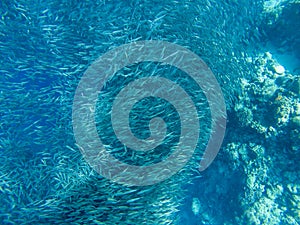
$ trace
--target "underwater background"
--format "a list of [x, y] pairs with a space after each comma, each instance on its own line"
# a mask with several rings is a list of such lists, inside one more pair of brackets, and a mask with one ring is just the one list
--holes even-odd
[[[127, 1], [89, 0], [1, 0], [0, 5], [0, 194], [0, 224], [185, 224], [189, 225], [218, 224], [300, 224], [300, 0], [224, 0], [172, 0], [168, 1], [146, 0]], [[132, 118], [139, 118], [140, 113], [144, 115], [142, 120], [130, 120], [134, 133], [141, 138], [146, 138], [150, 135], [145, 127], [151, 116], [150, 104], [154, 104], [165, 113], [161, 115], [170, 127], [168, 139], [165, 145], [153, 152], [154, 156], [131, 152], [124, 154], [124, 147], [119, 144], [110, 128], [109, 115], [112, 98], [129, 81], [143, 76], [145, 70], [170, 78], [176, 78], [192, 97], [200, 114], [200, 139], [193, 159], [175, 175], [164, 181], [153, 185], [134, 187], [114, 183], [95, 172], [84, 159], [74, 137], [72, 122], [72, 109], [75, 92], [80, 80], [87, 69], [98, 57], [120, 45], [140, 40], [163, 40], [183, 46], [201, 57], [215, 75], [221, 87], [227, 107], [227, 124], [226, 133], [221, 149], [210, 167], [199, 173], [197, 163], [203, 152], [210, 132], [209, 107], [202, 92], [176, 68], [165, 68], [161, 65], [146, 64], [134, 65], [119, 72], [105, 87], [106, 100], [97, 102], [98, 111], [95, 117], [99, 136], [109, 145], [111, 154], [127, 163], [142, 165], [163, 160], [169, 156], [171, 146], [179, 140], [179, 117], [170, 104], [156, 99], [149, 99], [135, 107]]]

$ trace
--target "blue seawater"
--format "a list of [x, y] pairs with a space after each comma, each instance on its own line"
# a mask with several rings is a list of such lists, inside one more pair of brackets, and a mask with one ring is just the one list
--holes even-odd
[[[184, 224], [188, 225], [221, 224], [300, 224], [300, 71], [300, 0], [224, 0], [172, 0], [168, 1], [148, 0], [84, 0], [1, 0], [0, 5], [0, 204], [0, 224], [9, 224]], [[207, 93], [184, 71], [161, 62], [146, 61], [125, 66], [108, 79], [98, 96], [95, 106], [81, 105], [89, 113], [95, 113], [93, 119], [97, 134], [109, 154], [123, 163], [135, 166], [139, 170], [168, 160], [182, 140], [182, 118], [174, 105], [163, 98], [150, 96], [142, 99], [134, 104], [128, 116], [128, 124], [134, 137], [143, 140], [152, 137], [155, 126], [149, 128], [150, 121], [155, 117], [163, 118], [166, 128], [162, 144], [148, 151], [139, 151], [125, 145], [117, 136], [112, 123], [112, 107], [121, 112], [125, 110], [123, 105], [113, 105], [117, 95], [129, 84], [136, 80], [149, 77], [162, 77], [178, 84], [188, 95], [195, 105], [199, 122], [191, 121], [199, 125], [198, 143], [190, 160], [172, 176], [158, 182], [159, 176], [174, 169], [167, 165], [149, 175], [150, 185], [130, 186], [116, 182], [110, 173], [116, 173], [130, 181], [144, 177], [142, 172], [138, 176], [111, 161], [97, 147], [91, 154], [79, 144], [75, 132], [78, 128], [86, 146], [91, 146], [97, 140], [89, 137], [91, 130], [78, 127], [74, 122], [74, 113], [78, 112], [74, 101], [77, 89], [85, 74], [94, 64], [98, 58], [120, 46], [139, 41], [163, 41], [181, 46], [198, 55], [210, 69], [220, 86], [225, 100], [227, 117], [225, 137], [217, 156], [208, 168], [200, 172], [199, 164], [214, 127], [213, 114]], [[162, 58], [172, 57], [180, 62], [185, 59], [187, 69], [192, 63], [174, 49], [174, 53], [161, 53]], [[85, 95], [103, 79], [100, 73], [99, 80], [89, 80], [89, 85], [79, 94], [84, 99], [89, 99]], [[106, 71], [113, 71], [115, 58], [111, 58]], [[107, 164], [92, 163], [88, 159], [97, 159]], [[125, 101], [142, 94], [143, 90], [133, 89], [138, 93]], [[81, 113], [82, 121], [84, 126], [87, 113]], [[172, 91], [164, 89], [163, 84], [155, 90]], [[124, 59], [130, 58], [125, 50]], [[215, 85], [209, 88], [214, 93]]]

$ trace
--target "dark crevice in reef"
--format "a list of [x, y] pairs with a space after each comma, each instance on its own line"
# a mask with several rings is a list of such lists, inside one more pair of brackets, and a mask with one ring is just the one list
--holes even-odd
[[244, 141], [249, 143], [250, 142], [259, 144], [263, 144], [264, 140], [264, 134], [260, 134], [253, 128], [249, 126], [241, 126], [241, 124], [237, 121], [239, 120], [238, 115], [234, 112], [227, 112], [227, 121], [226, 134], [223, 142], [223, 146], [227, 146], [225, 145], [232, 142], [237, 142], [241, 141], [241, 135]]

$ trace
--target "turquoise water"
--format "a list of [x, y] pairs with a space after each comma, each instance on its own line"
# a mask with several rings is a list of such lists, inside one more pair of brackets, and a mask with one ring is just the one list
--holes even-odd
[[[60, 0], [32, 1], [24, 0], [3, 0], [0, 4], [0, 152], [0, 224], [185, 224], [189, 225], [220, 224], [300, 224], [300, 175], [299, 171], [300, 147], [300, 5], [299, 0], [241, 1], [230, 0], [222, 1], [203, 0], [189, 1], [82, 1]], [[210, 69], [221, 89], [226, 106], [227, 121], [224, 139], [217, 155], [206, 170], [199, 172], [199, 161], [207, 159], [203, 154], [219, 120], [214, 121], [215, 110], [222, 104], [214, 98], [213, 105], [207, 97], [218, 89], [209, 82], [212, 78], [199, 80], [211, 90], [208, 94], [188, 73], [165, 63], [147, 61], [128, 65], [110, 77], [98, 94], [95, 106], [76, 103], [76, 93], [85, 100], [90, 88], [97, 87], [104, 77], [100, 74], [113, 71], [115, 59], [119, 57], [119, 63], [133, 55], [141, 55], [148, 59], [154, 55], [160, 59], [172, 59], [176, 62], [184, 63], [184, 68], [195, 68], [192, 60], [175, 49], [169, 54], [164, 47], [146, 54], [141, 50], [119, 52], [106, 63], [103, 71], [98, 68], [99, 78], [89, 80], [88, 86], [77, 92], [87, 70], [104, 54], [128, 43], [154, 40], [164, 41], [181, 46], [199, 56]], [[162, 144], [144, 152], [123, 143], [116, 133], [112, 119], [113, 107], [119, 113], [126, 111], [123, 104], [114, 105], [115, 98], [130, 82], [147, 77], [162, 77], [177, 83], [187, 94], [195, 106], [186, 108], [187, 113], [195, 109], [199, 121], [186, 119], [192, 124], [184, 137], [196, 136], [198, 141], [191, 158], [175, 173], [160, 181], [162, 174], [172, 171], [181, 161], [171, 164], [158, 164], [169, 159], [183, 140], [183, 119], [174, 102], [180, 102], [182, 95], [177, 96], [173, 103], [161, 97], [146, 97], [133, 105], [128, 121], [132, 134], [137, 138], [143, 140], [151, 138], [162, 125], [149, 122], [155, 117], [163, 118], [166, 127]], [[102, 148], [119, 161], [135, 166], [136, 171], [127, 170], [110, 160], [94, 145], [96, 138], [90, 138], [91, 127], [83, 127], [90, 112], [95, 123], [96, 133], [103, 144]], [[146, 176], [149, 185], [126, 186], [147, 173], [134, 173], [150, 165], [165, 165]], [[170, 98], [178, 93], [163, 87], [164, 81], [152, 91], [163, 90]], [[146, 92], [133, 87], [130, 93], [138, 93], [121, 102], [126, 102]], [[121, 185], [112, 174], [116, 171], [121, 177], [126, 177]], [[94, 152], [90, 153], [78, 141], [83, 140], [85, 146], [92, 146]], [[195, 124], [199, 126], [199, 134], [191, 129]], [[182, 147], [190, 150], [190, 144]], [[100, 160], [94, 163], [90, 159]]]

